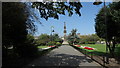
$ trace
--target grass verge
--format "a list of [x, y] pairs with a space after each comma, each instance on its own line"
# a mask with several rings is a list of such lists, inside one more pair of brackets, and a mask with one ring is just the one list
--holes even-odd
[[[106, 45], [104, 44], [79, 44], [82, 46], [86, 46], [91, 47], [96, 49], [94, 50], [90, 50], [84, 49], [90, 52], [96, 51], [103, 52], [105, 53], [106, 51]], [[81, 47], [80, 46], [80, 48], [81, 48]]]
[[38, 46], [38, 48], [47, 48], [49, 46]]

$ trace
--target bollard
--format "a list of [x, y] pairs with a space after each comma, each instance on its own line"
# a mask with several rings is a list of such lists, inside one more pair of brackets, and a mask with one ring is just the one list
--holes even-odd
[[90, 51], [91, 55], [91, 59], [93, 59], [93, 53], [91, 52]]
[[106, 56], [107, 54], [106, 59], [106, 64], [109, 64], [109, 57], [107, 52]]
[[103, 56], [103, 66], [105, 66], [105, 56]]

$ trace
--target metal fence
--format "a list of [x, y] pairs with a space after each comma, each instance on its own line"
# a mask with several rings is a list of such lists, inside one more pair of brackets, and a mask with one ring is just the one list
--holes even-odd
[[95, 52], [89, 52], [84, 49], [79, 48], [75, 46], [71, 45], [73, 47], [85, 55], [89, 57], [93, 60], [100, 64], [102, 66], [106, 68], [109, 68], [109, 66], [118, 66], [119, 68], [120, 65], [117, 60], [116, 61], [113, 57], [112, 59], [108, 53], [100, 55], [100, 57], [98, 54], [97, 56]]

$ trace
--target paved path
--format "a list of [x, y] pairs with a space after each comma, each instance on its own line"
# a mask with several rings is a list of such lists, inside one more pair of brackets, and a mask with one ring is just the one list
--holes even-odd
[[48, 54], [37, 59], [30, 63], [28, 66], [100, 66], [100, 65], [89, 58], [84, 56], [84, 55], [72, 47], [68, 45], [62, 45], [62, 46], [53, 50]]

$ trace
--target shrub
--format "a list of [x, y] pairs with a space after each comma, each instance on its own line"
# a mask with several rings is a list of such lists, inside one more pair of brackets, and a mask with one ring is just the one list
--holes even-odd
[[59, 46], [62, 44], [59, 42], [57, 42], [56, 45]]
[[20, 56], [21, 54], [21, 57], [33, 57], [37, 56], [38, 52], [38, 50], [37, 46], [34, 46], [36, 45], [26, 43], [26, 44], [23, 45], [25, 46], [18, 46], [20, 47], [15, 50], [19, 53]]
[[56, 44], [56, 42], [52, 41], [51, 41], [46, 44], [49, 46], [51, 46]]
[[95, 44], [97, 42], [93, 41], [86, 41], [85, 44]]

